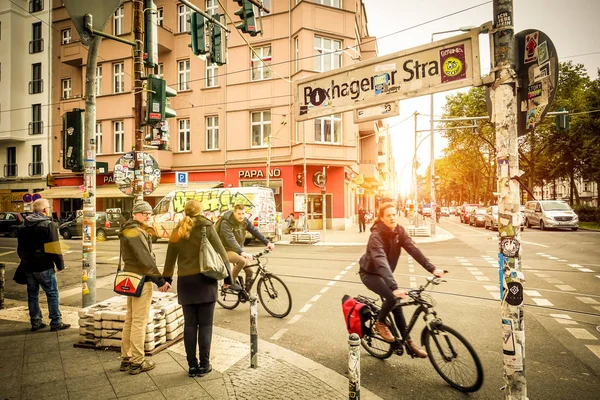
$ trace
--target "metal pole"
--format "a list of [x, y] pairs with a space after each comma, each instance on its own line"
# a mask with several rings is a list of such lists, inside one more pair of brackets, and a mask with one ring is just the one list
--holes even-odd
[[258, 359], [257, 355], [258, 351], [258, 336], [257, 325], [258, 303], [257, 296], [254, 294], [250, 294], [250, 333], [251, 355], [251, 368], [258, 368]]
[[[431, 221], [431, 234], [434, 238], [436, 234], [436, 216], [435, 177], [435, 162], [434, 139], [434, 124], [433, 120], [434, 106], [434, 97], [432, 93], [430, 96], [430, 205], [431, 215], [430, 213]], [[432, 43], [433, 41], [433, 34], [432, 36]]]
[[414, 207], [413, 211], [414, 223], [415, 227], [420, 226], [419, 221], [417, 209], [418, 209], [417, 200], [417, 192], [418, 188], [417, 179], [417, 165], [416, 167], [417, 159], [417, 122], [418, 112], [414, 112], [414, 124], [415, 132], [414, 145], [413, 168], [413, 188], [414, 192], [413, 197]]
[[4, 302], [5, 284], [5, 264], [1, 263], [0, 263], [0, 309], [4, 309], [5, 306]]
[[304, 223], [303, 232], [309, 231], [308, 226], [308, 209], [307, 186], [307, 180], [306, 147], [306, 139], [305, 120], [302, 124], [303, 130], [303, 181], [304, 199], [304, 203], [303, 207], [304, 211]]
[[85, 151], [84, 156], [84, 183], [85, 190], [83, 195], [82, 246], [82, 307], [87, 307], [96, 303], [96, 186], [96, 148], [95, 137], [96, 115], [96, 70], [98, 53], [102, 37], [96, 35], [89, 44], [86, 72], [85, 115], [84, 144]]
[[351, 400], [360, 400], [360, 338], [356, 333], [352, 333], [349, 337], [348, 341], [349, 345], [348, 371], [349, 381], [349, 394], [348, 398]]
[[135, 198], [134, 202], [143, 201], [144, 169], [143, 150], [143, 145], [144, 137], [142, 125], [142, 95], [143, 51], [143, 29], [144, 21], [143, 2], [139, 0], [133, 1], [133, 22], [134, 40], [137, 45], [134, 49], [133, 65], [134, 73], [134, 124], [135, 146], [134, 158], [136, 163], [136, 170], [133, 192]]
[[498, 202], [499, 262], [502, 294], [501, 311], [504, 371], [504, 391], [505, 399], [527, 399], [527, 391], [525, 375], [525, 336], [523, 312], [523, 283], [525, 279], [521, 266], [520, 229], [520, 210], [519, 183], [510, 177], [519, 174], [518, 153], [516, 82], [514, 70], [515, 64], [513, 17], [513, 0], [493, 0], [494, 23], [493, 38], [494, 42], [493, 55], [496, 81], [489, 88], [492, 107], [491, 119], [495, 126], [498, 172], [498, 185], [499, 195]]
[[323, 203], [322, 209], [323, 215], [323, 236], [322, 240], [324, 241], [327, 228], [327, 217], [326, 209], [327, 211], [326, 202], [326, 168], [327, 167], [323, 166], [323, 178], [324, 176], [323, 197], [322, 199]]

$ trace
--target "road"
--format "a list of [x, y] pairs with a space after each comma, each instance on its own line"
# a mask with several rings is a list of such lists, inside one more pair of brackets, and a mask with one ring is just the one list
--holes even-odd
[[[600, 391], [600, 271], [600, 233], [587, 231], [542, 231], [527, 228], [522, 234], [523, 254], [522, 260], [525, 277], [526, 374], [530, 398], [563, 399], [595, 399]], [[261, 338], [301, 354], [344, 375], [347, 368], [347, 336], [341, 312], [341, 299], [344, 294], [370, 294], [359, 281], [357, 260], [365, 249], [361, 246], [280, 245], [269, 257], [269, 268], [286, 281], [293, 295], [293, 307], [289, 316], [281, 320], [269, 316], [263, 309], [259, 308], [258, 330]], [[443, 217], [440, 226], [455, 236], [453, 240], [418, 245], [435, 265], [449, 270], [446, 283], [436, 287], [433, 296], [438, 304], [436, 308], [444, 322], [464, 335], [475, 347], [484, 365], [485, 381], [481, 390], [469, 396], [476, 399], [500, 398], [503, 382], [500, 304], [498, 300], [497, 233], [460, 224], [458, 217]], [[451, 388], [437, 375], [427, 360], [394, 356], [382, 362], [361, 351], [361, 384], [384, 399], [410, 398], [447, 399], [461, 399], [466, 396]], [[217, 307], [215, 324], [221, 327], [249, 334], [249, 309], [247, 304], [242, 304], [232, 312]], [[423, 283], [428, 273], [403, 253], [395, 273], [399, 285], [406, 288]], [[58, 276], [62, 287], [67, 288], [79, 285], [80, 241], [64, 241], [72, 248], [65, 255], [67, 269]], [[98, 276], [112, 276], [118, 255], [118, 240], [111, 239], [98, 244]], [[15, 239], [0, 238], [0, 262], [7, 264], [7, 277], [11, 278], [17, 261], [14, 251]], [[24, 289], [9, 281], [6, 297], [25, 299]], [[61, 302], [73, 305], [81, 304], [76, 288]], [[158, 260], [163, 260], [167, 243], [160, 242], [154, 245]], [[422, 321], [413, 332], [413, 338], [419, 341]]]

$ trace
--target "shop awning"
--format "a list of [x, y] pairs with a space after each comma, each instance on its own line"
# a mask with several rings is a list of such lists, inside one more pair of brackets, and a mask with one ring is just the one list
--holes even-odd
[[[145, 197], [157, 197], [161, 198], [173, 190], [179, 190], [184, 191], [200, 189], [208, 189], [218, 187], [223, 184], [222, 182], [216, 181], [210, 181], [206, 182], [193, 182], [189, 183], [187, 188], [178, 187], [175, 183], [163, 184], [159, 184], [158, 188], [150, 195]], [[82, 191], [76, 186], [70, 186], [66, 187], [54, 187], [38, 192], [44, 198], [50, 199], [63, 198], [82, 198]], [[118, 187], [114, 184], [110, 184], [97, 187], [96, 194], [96, 198], [114, 198], [129, 197], [120, 191]]]
[[66, 186], [64, 187], [54, 187], [38, 192], [42, 197], [47, 199], [64, 198], [82, 198], [82, 193], [77, 186]]
[[149, 197], [163, 197], [173, 190], [185, 191], [189, 191], [203, 189], [208, 189], [212, 188], [221, 187], [222, 182], [216, 181], [208, 181], [206, 182], [190, 182], [186, 188], [178, 187], [175, 183], [169, 184], [159, 184], [155, 190]]

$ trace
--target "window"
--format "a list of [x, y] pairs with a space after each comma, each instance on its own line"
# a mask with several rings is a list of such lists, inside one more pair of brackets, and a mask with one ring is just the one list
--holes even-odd
[[329, 6], [339, 8], [341, 8], [341, 0], [314, 0], [315, 3]]
[[122, 121], [115, 121], [114, 124], [114, 153], [123, 153], [124, 151], [124, 122]]
[[342, 62], [341, 41], [322, 37], [315, 36], [314, 41], [314, 69], [319, 72], [326, 72], [340, 67]]
[[212, 16], [218, 14], [218, 4], [217, 0], [206, 0], [206, 13]]
[[41, 104], [32, 104], [32, 117], [30, 125], [29, 134], [32, 135], [41, 134], [43, 130], [42, 114], [41, 109]]
[[163, 63], [159, 63], [158, 66], [158, 76], [162, 79], [164, 76], [164, 65]]
[[32, 65], [32, 79], [29, 84], [29, 94], [43, 93], [42, 67], [42, 63], [36, 63]]
[[62, 99], [69, 99], [71, 96], [72, 87], [72, 83], [71, 78], [66, 78], [68, 79], [62, 79], [61, 81], [62, 95]]
[[113, 64], [114, 87], [114, 93], [122, 93], [125, 91], [124, 86], [124, 64], [122, 61], [121, 63], [117, 63]]
[[218, 68], [217, 64], [212, 63], [211, 64], [207, 58], [206, 65], [206, 87], [208, 88], [213, 87], [217, 87], [218, 85]]
[[186, 151], [190, 151], [190, 119], [182, 119], [178, 121], [179, 150], [181, 152]]
[[299, 39], [297, 36], [294, 41], [295, 43], [295, 58], [294, 62], [295, 66], [295, 72], [298, 72], [299, 70]]
[[164, 9], [161, 7], [157, 9], [157, 25], [159, 26], [163, 26], [164, 20]]
[[96, 123], [95, 130], [96, 154], [102, 154], [102, 123], [100, 122], [101, 123]]
[[7, 163], [4, 170], [4, 175], [7, 177], [13, 177], [17, 176], [17, 168], [16, 151], [16, 147], [7, 147]]
[[30, 176], [38, 176], [43, 174], [42, 153], [42, 145], [32, 145], [32, 161], [30, 169]]
[[71, 43], [72, 37], [71, 28], [67, 28], [69, 29], [63, 29], [61, 32], [61, 44], [63, 45]]
[[270, 136], [271, 130], [271, 111], [261, 111], [259, 112], [252, 112], [251, 117], [251, 147], [257, 147], [266, 146], [267, 140]]
[[209, 150], [217, 150], [219, 147], [219, 133], [218, 120], [218, 116], [211, 116], [206, 118], [206, 138], [207, 136], [206, 149]]
[[190, 31], [190, 27], [188, 19], [190, 16], [190, 9], [185, 5], [182, 4], [178, 5], [178, 32], [188, 32]]
[[589, 190], [589, 184], [588, 182], [584, 182], [584, 187], [583, 191], [586, 192], [590, 191]]
[[29, 44], [29, 50], [30, 54], [38, 53], [43, 51], [42, 27], [42, 22], [32, 23], [32, 39]]
[[113, 35], [119, 35], [123, 34], [124, 28], [124, 7], [122, 6], [118, 8], [117, 8], [113, 16]]
[[102, 93], [102, 65], [97, 65], [96, 70], [96, 76], [95, 80], [96, 84], [96, 96], [100, 96]]
[[271, 61], [271, 46], [265, 46], [267, 47], [255, 48], [256, 53], [251, 51], [251, 80], [255, 81], [270, 78], [271, 74], [270, 69], [265, 65], [269, 65]]
[[44, 4], [44, 0], [30, 0], [29, 5], [29, 11], [30, 13], [42, 11], [43, 9]]
[[342, 122], [342, 113], [338, 113], [328, 116], [319, 118], [315, 118], [315, 142], [327, 143], [336, 144], [341, 144]]
[[178, 90], [181, 91], [190, 90], [190, 59], [178, 61]]

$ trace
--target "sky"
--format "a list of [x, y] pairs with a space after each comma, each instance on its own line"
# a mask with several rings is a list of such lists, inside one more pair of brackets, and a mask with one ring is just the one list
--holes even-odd
[[[453, 2], [445, 0], [410, 1], [404, 0], [363, 0], [366, 10], [369, 34], [377, 39], [378, 54], [381, 56], [429, 43], [433, 33], [471, 26], [479, 26], [493, 19], [492, 1], [478, 0], [462, 0]], [[600, 0], [513, 0], [513, 12], [515, 33], [528, 29], [537, 29], [545, 33], [554, 43], [560, 61], [571, 60], [584, 65], [592, 79], [598, 78], [597, 70], [600, 66]], [[412, 113], [427, 114], [418, 118], [417, 130], [429, 130], [430, 100], [428, 96], [400, 101], [400, 116], [386, 119], [391, 128], [390, 133], [399, 181], [400, 192], [409, 192], [411, 177], [411, 164], [414, 146], [414, 122]], [[418, 172], [423, 175], [430, 162], [430, 141], [423, 132], [416, 140], [423, 141], [417, 152], [417, 158], [421, 166]], [[482, 74], [489, 73], [489, 40], [487, 35], [480, 35], [480, 53]], [[434, 94], [434, 116], [441, 117], [446, 96], [456, 92], [446, 92]], [[441, 156], [446, 143], [440, 133], [435, 133], [434, 138], [436, 158]], [[435, 34], [435, 41], [463, 33]]]

